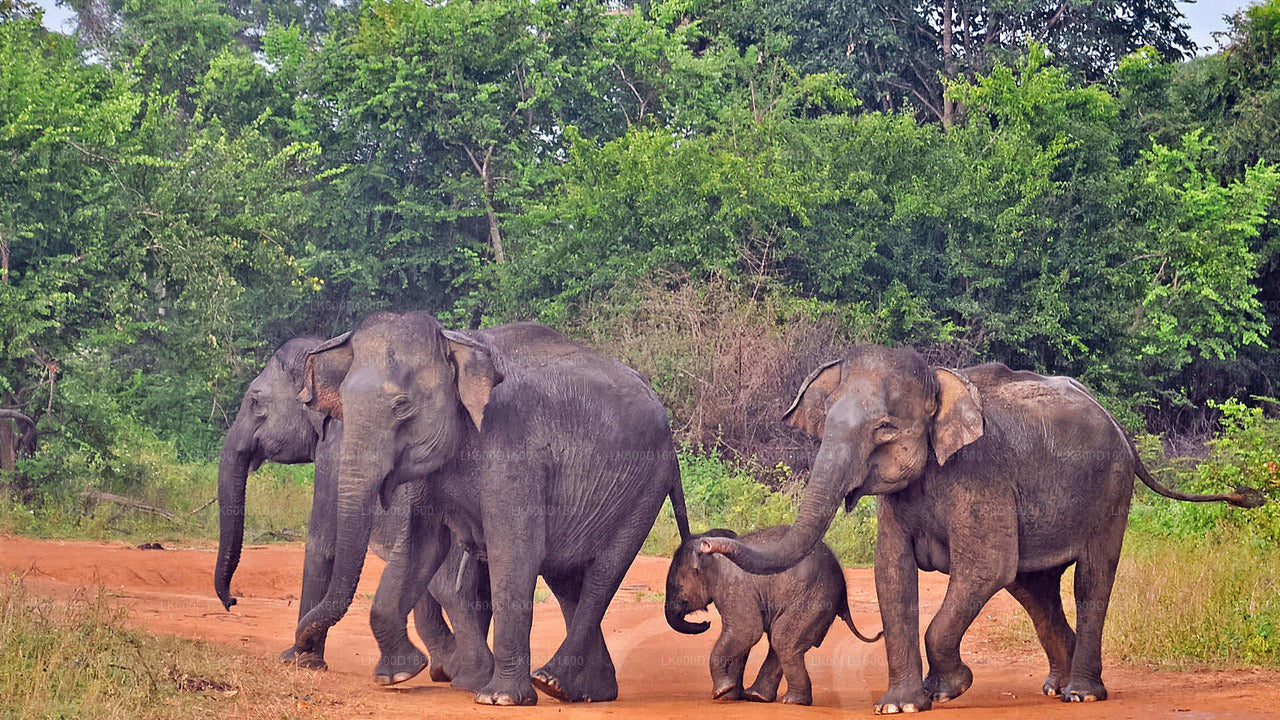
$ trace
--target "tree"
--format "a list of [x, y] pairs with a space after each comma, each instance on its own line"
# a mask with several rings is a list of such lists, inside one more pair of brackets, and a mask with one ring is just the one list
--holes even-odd
[[1167, 62], [1191, 55], [1195, 49], [1174, 0], [933, 0], [929, 2], [846, 0], [819, 3], [812, 0], [749, 0], [745, 3], [709, 3], [698, 10], [708, 25], [718, 25], [740, 47], [759, 43], [774, 49], [804, 73], [841, 72], [867, 106], [889, 111], [912, 107], [921, 117], [951, 124], [957, 110], [944, 91], [946, 80], [972, 79], [991, 70], [997, 59], [1008, 64], [1033, 41], [1045, 46], [1057, 62], [1084, 79], [1098, 82], [1114, 69], [1121, 58], [1142, 46], [1153, 46]]

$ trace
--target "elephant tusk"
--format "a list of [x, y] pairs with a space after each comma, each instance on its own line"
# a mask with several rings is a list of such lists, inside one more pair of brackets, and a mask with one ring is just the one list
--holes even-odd
[[455, 581], [454, 590], [455, 593], [460, 593], [462, 589], [463, 579], [468, 564], [472, 559], [472, 553], [468, 550], [464, 549]]

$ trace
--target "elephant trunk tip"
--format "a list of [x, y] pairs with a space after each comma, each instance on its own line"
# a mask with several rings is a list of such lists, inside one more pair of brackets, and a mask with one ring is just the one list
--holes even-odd
[[739, 544], [734, 540], [730, 538], [720, 537], [710, 537], [699, 540], [698, 551], [702, 554], [722, 554], [728, 556], [735, 554]]
[[237, 599], [221, 592], [219, 592], [219, 598], [223, 605], [225, 610], [229, 611], [231, 608], [237, 604]]
[[1235, 493], [1227, 498], [1228, 504], [1235, 507], [1246, 508], [1256, 508], [1265, 504], [1266, 500], [1264, 496], [1257, 490], [1253, 488], [1245, 486], [1236, 487]]

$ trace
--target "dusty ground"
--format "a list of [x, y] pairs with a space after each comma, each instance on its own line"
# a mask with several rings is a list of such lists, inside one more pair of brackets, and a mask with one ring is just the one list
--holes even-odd
[[[367, 627], [367, 612], [381, 564], [370, 558], [352, 611], [332, 631], [328, 645], [329, 672], [314, 674], [311, 701], [298, 709], [299, 715], [322, 717], [484, 717], [751, 718], [817, 718], [850, 714], [870, 716], [872, 704], [887, 684], [883, 644], [863, 645], [838, 623], [822, 647], [809, 652], [808, 663], [814, 686], [814, 708], [712, 702], [706, 656], [719, 628], [698, 636], [678, 635], [664, 624], [661, 601], [666, 569], [665, 559], [640, 557], [605, 617], [604, 631], [617, 668], [621, 696], [617, 702], [595, 705], [564, 705], [543, 696], [538, 707], [517, 709], [477, 707], [469, 694], [428, 682], [426, 673], [395, 689], [375, 687], [370, 676], [378, 654]], [[212, 591], [213, 548], [197, 547], [144, 551], [126, 545], [0, 538], [0, 571], [20, 575], [37, 594], [66, 595], [87, 587], [102, 587], [131, 608], [130, 621], [149, 632], [204, 639], [227, 646], [227, 652], [274, 656], [291, 642], [304, 549], [300, 545], [246, 547], [232, 590], [241, 599], [231, 612], [224, 612]], [[1020, 611], [1012, 599], [1002, 594], [992, 601], [966, 637], [963, 654], [975, 673], [975, 686], [962, 697], [937, 709], [938, 718], [1237, 718], [1280, 717], [1274, 698], [1280, 673], [1256, 671], [1166, 672], [1109, 664], [1104, 675], [1112, 700], [1088, 705], [1067, 705], [1038, 693], [1047, 666], [1038, 648], [1003, 650], [989, 636], [1000, 615]], [[563, 624], [553, 599], [537, 606], [532, 642], [535, 666], [550, 656], [563, 637]], [[850, 601], [855, 620], [863, 630], [879, 630], [871, 571], [848, 570]], [[925, 573], [921, 586], [923, 620], [932, 616], [945, 591], [945, 576]], [[228, 703], [228, 716], [255, 715], [251, 697]], [[758, 646], [748, 670], [748, 683], [764, 654]]]

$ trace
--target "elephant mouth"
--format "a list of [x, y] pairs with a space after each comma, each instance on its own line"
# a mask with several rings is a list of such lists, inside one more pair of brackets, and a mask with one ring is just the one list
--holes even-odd
[[679, 632], [686, 634], [698, 634], [706, 631], [710, 626], [710, 622], [706, 620], [696, 621], [689, 620], [687, 616], [694, 613], [701, 613], [705, 608], [695, 609], [682, 602], [676, 601], [668, 605], [666, 614], [669, 625]]
[[843, 502], [845, 513], [851, 513], [859, 500], [865, 494], [860, 488], [856, 488], [847, 494], [846, 494]]

